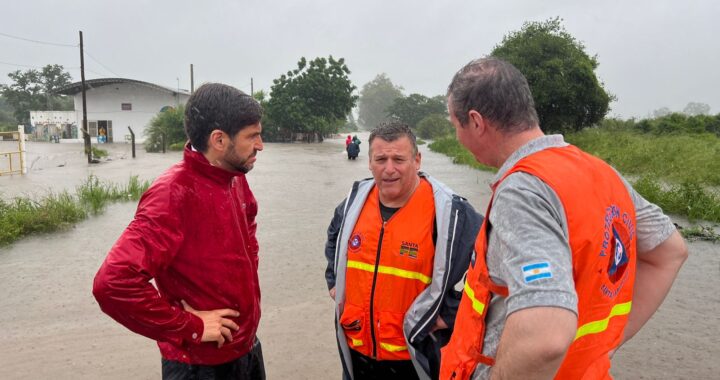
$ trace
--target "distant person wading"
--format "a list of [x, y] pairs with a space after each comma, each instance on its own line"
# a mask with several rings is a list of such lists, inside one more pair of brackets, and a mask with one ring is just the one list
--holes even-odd
[[355, 160], [358, 156], [360, 152], [360, 146], [361, 142], [359, 138], [355, 135], [351, 140], [349, 134], [346, 143], [346, 149], [349, 160]]

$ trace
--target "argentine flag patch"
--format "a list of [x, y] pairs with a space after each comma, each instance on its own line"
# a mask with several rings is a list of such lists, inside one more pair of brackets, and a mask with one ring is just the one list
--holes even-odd
[[545, 278], [552, 278], [552, 273], [549, 262], [541, 262], [523, 266], [522, 270], [525, 283], [530, 283], [537, 280]]

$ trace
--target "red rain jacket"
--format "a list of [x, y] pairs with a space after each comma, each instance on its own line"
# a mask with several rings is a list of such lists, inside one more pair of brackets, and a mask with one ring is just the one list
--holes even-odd
[[[114, 319], [136, 333], [157, 340], [162, 356], [167, 359], [194, 364], [214, 365], [231, 361], [249, 352], [253, 344], [260, 316], [260, 295], [257, 271], [258, 265], [258, 249], [255, 220], [257, 205], [244, 174], [227, 171], [210, 165], [202, 153], [190, 150], [189, 145], [185, 149], [183, 161], [173, 166], [157, 179], [141, 199], [134, 219], [113, 246], [95, 277], [93, 292], [102, 310]], [[233, 342], [226, 342], [219, 350], [215, 342], [201, 343], [203, 324], [201, 319], [183, 310], [181, 299], [197, 310], [232, 309], [239, 311], [240, 316], [232, 319], [241, 328], [233, 333]], [[149, 282], [152, 278], [158, 290]]]

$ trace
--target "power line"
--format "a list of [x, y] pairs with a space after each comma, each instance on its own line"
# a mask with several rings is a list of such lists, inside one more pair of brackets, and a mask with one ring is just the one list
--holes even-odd
[[[43, 41], [12, 35], [5, 33], [0, 32], [0, 36], [30, 42], [47, 45], [65, 47], [70, 47], [75, 48], [79, 46], [79, 45], [68, 44]], [[114, 76], [119, 77], [119, 75], [102, 63], [97, 59], [90, 54], [86, 48], [85, 54], [94, 61], [106, 70], [114, 75]], [[35, 68], [42, 68], [38, 66], [25, 65], [6, 62], [0, 62], [0, 63], [13, 66]], [[104, 76], [104, 75], [88, 69], [88, 70], [98, 75]]]
[[117, 74], [111, 70], [94, 57], [86, 50], [85, 48], [84, 53], [94, 61], [104, 68], [106, 70], [111, 73], [116, 77], [120, 77], [121, 76]]
[[[84, 68], [86, 72], [90, 72], [97, 75], [101, 77], [105, 77], [106, 75], [93, 70], [88, 68]], [[81, 69], [78, 65], [77, 67], [70, 67], [66, 69], [78, 70], [79, 71]]]
[[0, 35], [9, 38], [30, 42], [47, 45], [65, 47], [70, 47], [74, 48], [78, 46], [78, 45], [59, 43], [50, 42], [37, 40], [21, 37], [16, 36], [0, 32]]
[[[45, 67], [46, 66], [29, 65], [16, 63], [0, 61], [0, 64], [4, 64], [4, 65], [21, 67], [34, 68], [41, 69]], [[69, 66], [59, 65], [61, 66], [66, 70], [71, 70], [78, 69], [81, 67], [77, 66]]]
[[43, 68], [40, 66], [28, 65], [13, 63], [0, 61], [0, 64], [4, 64], [4, 65], [20, 67], [35, 68]]

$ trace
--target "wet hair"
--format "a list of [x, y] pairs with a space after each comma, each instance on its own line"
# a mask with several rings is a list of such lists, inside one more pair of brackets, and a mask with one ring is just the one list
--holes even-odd
[[473, 109], [489, 120], [497, 124], [497, 129], [503, 132], [519, 132], [530, 129], [538, 125], [538, 118], [533, 99], [527, 80], [521, 72], [510, 63], [494, 57], [489, 57], [471, 61], [455, 74], [448, 88], [447, 94], [453, 113], [462, 126], [468, 122], [468, 112]]
[[216, 129], [225, 132], [232, 138], [241, 130], [248, 126], [256, 124], [261, 120], [263, 111], [259, 103], [249, 95], [231, 86], [218, 83], [207, 83], [198, 88], [191, 96], [186, 104], [185, 115], [185, 132], [193, 147], [199, 151], [206, 152], [208, 147], [208, 140], [211, 133]]
[[369, 143], [370, 147], [375, 138], [379, 138], [387, 142], [391, 142], [405, 136], [410, 140], [413, 150], [413, 155], [418, 154], [418, 149], [416, 141], [416, 137], [408, 125], [397, 121], [393, 121], [389, 122], [380, 123], [376, 128], [372, 130], [369, 139]]

